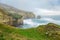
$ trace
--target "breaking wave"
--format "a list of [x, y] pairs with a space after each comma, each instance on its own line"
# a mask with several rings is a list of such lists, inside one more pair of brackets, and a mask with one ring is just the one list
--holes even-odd
[[44, 25], [49, 23], [53, 23], [58, 24], [60, 25], [60, 21], [55, 20], [51, 18], [43, 18], [39, 19], [26, 19], [22, 22], [24, 22], [23, 28], [28, 28], [37, 27], [39, 25]]

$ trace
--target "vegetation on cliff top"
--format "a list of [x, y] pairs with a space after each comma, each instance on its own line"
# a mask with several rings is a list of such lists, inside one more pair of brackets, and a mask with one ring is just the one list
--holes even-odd
[[0, 24], [0, 40], [60, 40], [60, 26], [52, 23], [50, 23], [46, 25], [41, 25], [38, 27], [37, 28], [25, 29], [16, 28], [8, 25], [2, 24]]

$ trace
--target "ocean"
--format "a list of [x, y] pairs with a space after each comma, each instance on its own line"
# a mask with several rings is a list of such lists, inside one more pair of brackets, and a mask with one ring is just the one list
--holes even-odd
[[40, 19], [34, 18], [36, 19], [27, 19], [23, 20], [23, 23], [22, 28], [26, 29], [27, 28], [35, 28], [39, 26], [40, 25], [45, 25], [49, 23], [54, 23], [60, 25], [60, 16], [58, 15], [54, 15], [56, 16], [41, 16], [41, 18]]

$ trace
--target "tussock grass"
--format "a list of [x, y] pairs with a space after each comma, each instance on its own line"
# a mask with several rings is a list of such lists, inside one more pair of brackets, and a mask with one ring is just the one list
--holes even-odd
[[41, 25], [36, 28], [26, 29], [22, 29], [14, 27], [8, 25], [2, 24], [0, 24], [0, 40], [60, 40], [60, 26], [52, 23], [50, 23], [46, 25]]

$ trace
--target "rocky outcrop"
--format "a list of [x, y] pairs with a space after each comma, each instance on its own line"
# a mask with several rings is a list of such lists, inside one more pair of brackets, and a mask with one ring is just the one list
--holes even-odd
[[42, 17], [39, 15], [38, 14], [37, 19], [40, 19]]
[[4, 11], [4, 9], [0, 8], [0, 23], [2, 23], [14, 26], [18, 26], [23, 24], [23, 17], [22, 16], [15, 13], [15, 14]]

